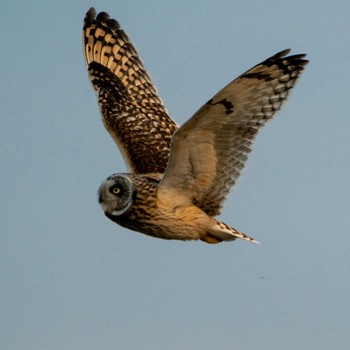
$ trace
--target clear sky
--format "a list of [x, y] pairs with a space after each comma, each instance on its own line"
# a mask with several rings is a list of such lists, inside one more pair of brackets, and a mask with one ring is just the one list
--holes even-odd
[[[177, 349], [342, 350], [350, 347], [350, 174], [350, 120], [349, 111], [350, 1], [263, 1], [257, 0], [173, 1], [41, 1], [2, 0], [0, 7], [1, 97], [0, 321], [0, 349], [12, 350]], [[84, 14], [92, 6], [117, 18], [138, 49], [172, 117], [181, 124], [222, 87], [244, 71], [280, 50], [291, 47], [294, 53], [307, 53], [310, 63], [281, 112], [260, 134], [240, 182], [227, 200], [221, 219], [260, 241], [260, 245], [239, 241], [214, 245], [197, 242], [162, 241], [121, 228], [105, 218], [97, 200], [97, 190], [101, 182], [112, 173], [125, 171], [125, 166], [118, 150], [103, 127], [84, 65], [81, 46], [81, 31]]]

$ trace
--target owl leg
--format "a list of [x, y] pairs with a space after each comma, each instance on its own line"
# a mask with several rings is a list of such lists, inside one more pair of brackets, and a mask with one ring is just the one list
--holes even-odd
[[214, 219], [214, 225], [208, 228], [206, 233], [201, 239], [201, 240], [210, 244], [214, 244], [219, 243], [223, 241], [230, 241], [234, 240], [238, 238], [252, 242], [259, 243], [255, 240], [247, 235], [243, 233], [238, 231], [222, 222]]

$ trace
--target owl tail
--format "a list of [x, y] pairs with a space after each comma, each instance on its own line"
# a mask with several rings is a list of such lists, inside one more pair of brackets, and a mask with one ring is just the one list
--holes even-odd
[[200, 239], [210, 244], [214, 244], [219, 243], [223, 241], [230, 241], [234, 240], [238, 238], [249, 241], [255, 243], [260, 243], [254, 239], [243, 233], [238, 231], [222, 222], [215, 220], [215, 221], [214, 225], [207, 230], [207, 234]]

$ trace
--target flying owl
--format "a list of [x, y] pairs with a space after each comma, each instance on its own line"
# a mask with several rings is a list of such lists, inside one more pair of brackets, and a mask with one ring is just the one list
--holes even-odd
[[90, 80], [98, 98], [98, 103], [104, 125], [120, 149], [128, 169], [127, 173], [113, 174], [104, 181], [99, 189], [99, 201], [107, 218], [124, 227], [161, 239], [200, 240], [211, 243], [241, 239], [257, 242], [252, 238], [216, 219], [230, 190], [237, 180], [247, 160], [253, 142], [258, 132], [280, 108], [298, 79], [307, 62], [304, 54], [287, 56], [290, 50], [281, 51], [252, 68], [231, 82], [200, 108], [181, 128], [170, 118], [136, 50], [117, 21], [104, 12], [97, 14], [92, 7], [86, 14], [83, 29], [83, 51]]

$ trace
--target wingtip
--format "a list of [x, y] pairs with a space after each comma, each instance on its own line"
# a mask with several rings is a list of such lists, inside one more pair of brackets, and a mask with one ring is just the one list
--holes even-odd
[[120, 29], [120, 26], [118, 21], [109, 17], [111, 16], [106, 12], [103, 11], [99, 13], [98, 14], [94, 7], [91, 7], [87, 12], [85, 16], [84, 23], [84, 29], [89, 26], [95, 21], [99, 24], [103, 24], [102, 23], [106, 24], [107, 28], [108, 28], [113, 31], [116, 30]]
[[275, 54], [274, 57], [283, 57], [287, 55], [291, 52], [291, 48], [286, 48], [288, 49], [285, 49]]
[[94, 7], [91, 7], [86, 13], [84, 21], [86, 26], [86, 24], [88, 24], [92, 23], [96, 17], [96, 11]]

